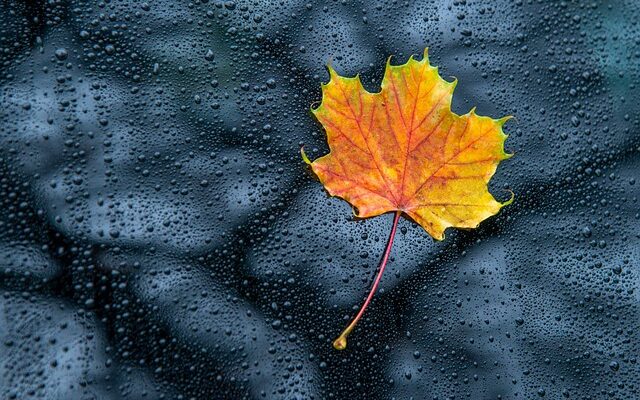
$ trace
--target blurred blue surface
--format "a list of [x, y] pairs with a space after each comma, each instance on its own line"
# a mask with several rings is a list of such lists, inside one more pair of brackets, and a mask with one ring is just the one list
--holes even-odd
[[[0, 1], [0, 395], [4, 399], [463, 399], [640, 399], [640, 205], [640, 94], [640, 10], [636, 1], [338, 1], [31, 1]], [[301, 144], [312, 159], [327, 152], [324, 133], [308, 111], [320, 98], [320, 83], [328, 81], [327, 62], [345, 76], [360, 73], [367, 89], [377, 90], [388, 55], [398, 64], [427, 47], [442, 76], [459, 78], [452, 109], [463, 114], [475, 105], [482, 116], [516, 116], [504, 128], [511, 135], [505, 147], [516, 156], [501, 164], [490, 188], [499, 199], [516, 192], [516, 202], [473, 231], [448, 231], [446, 241], [435, 243], [421, 228], [404, 219], [380, 290], [344, 352], [334, 351], [330, 343], [350, 319], [368, 291], [391, 224], [391, 215], [356, 222], [347, 203], [329, 198], [299, 158]]]

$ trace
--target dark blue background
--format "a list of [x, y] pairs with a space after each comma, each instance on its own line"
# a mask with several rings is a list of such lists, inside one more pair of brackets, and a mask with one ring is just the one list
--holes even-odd
[[[4, 1], [0, 3], [0, 397], [4, 399], [232, 399], [241, 398], [394, 399], [640, 399], [639, 227], [640, 104], [640, 21], [637, 1], [335, 1], [259, 0], [235, 1]], [[490, 188], [502, 200], [513, 190], [516, 202], [473, 231], [448, 231], [446, 240], [437, 244], [419, 227], [404, 219], [378, 295], [342, 353], [330, 344], [359, 306], [370, 285], [391, 224], [392, 215], [356, 222], [347, 203], [329, 198], [299, 158], [301, 144], [313, 159], [327, 151], [324, 133], [309, 112], [328, 76], [324, 66], [329, 61], [343, 75], [361, 74], [368, 89], [377, 90], [387, 56], [400, 63], [427, 47], [442, 76], [459, 78], [453, 109], [463, 114], [476, 104], [481, 115], [515, 117], [504, 128], [511, 135], [505, 147], [516, 156], [500, 165]]]

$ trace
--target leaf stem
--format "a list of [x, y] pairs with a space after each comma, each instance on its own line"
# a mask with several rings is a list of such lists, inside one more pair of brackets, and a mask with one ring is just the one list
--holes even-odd
[[356, 316], [333, 343], [333, 347], [338, 350], [344, 350], [347, 345], [347, 337], [351, 332], [361, 318], [372, 299], [377, 289], [384, 271], [385, 270], [392, 247], [398, 223], [401, 215], [401, 211], [396, 211], [392, 227], [384, 253], [376, 276], [372, 287], [365, 301]]

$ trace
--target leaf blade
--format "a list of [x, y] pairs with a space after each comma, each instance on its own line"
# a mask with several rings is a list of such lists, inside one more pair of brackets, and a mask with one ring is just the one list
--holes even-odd
[[429, 64], [426, 49], [423, 59], [419, 61], [411, 57], [405, 64], [394, 66], [388, 60], [380, 92], [372, 93], [365, 90], [358, 77], [342, 77], [329, 66], [330, 81], [322, 86], [322, 103], [311, 111], [326, 130], [330, 153], [311, 162], [311, 167], [330, 195], [339, 197], [352, 204], [360, 218], [373, 217], [387, 212], [400, 211], [422, 226], [434, 238], [441, 241], [448, 227], [475, 228], [483, 220], [493, 215], [510, 202], [499, 203], [488, 190], [488, 183], [502, 160], [511, 156], [503, 151], [507, 136], [501, 128], [509, 117], [494, 119], [476, 114], [474, 109], [462, 116], [451, 112], [451, 101], [457, 81], [448, 82], [439, 76], [438, 69]]

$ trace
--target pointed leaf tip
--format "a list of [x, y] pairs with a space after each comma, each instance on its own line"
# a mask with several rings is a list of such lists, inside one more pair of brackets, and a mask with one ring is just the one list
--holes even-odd
[[307, 165], [311, 165], [312, 163], [308, 157], [307, 156], [304, 150], [304, 146], [303, 145], [300, 149], [300, 152], [303, 160]]
[[499, 125], [502, 127], [508, 121], [516, 118], [512, 115], [507, 115], [497, 120]]
[[512, 204], [513, 203], [515, 198], [515, 194], [512, 190], [508, 189], [507, 190], [509, 193], [510, 191], [511, 196], [509, 200], [506, 201], [501, 204], [501, 208]]

